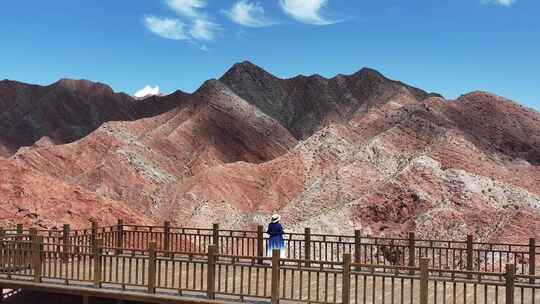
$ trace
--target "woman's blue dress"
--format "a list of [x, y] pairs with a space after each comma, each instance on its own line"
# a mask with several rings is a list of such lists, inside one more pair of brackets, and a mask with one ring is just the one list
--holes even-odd
[[273, 249], [280, 249], [280, 258], [285, 258], [285, 243], [283, 237], [284, 232], [282, 227], [280, 223], [270, 223], [267, 230], [267, 233], [270, 237], [268, 241], [267, 250], [267, 256], [271, 257]]

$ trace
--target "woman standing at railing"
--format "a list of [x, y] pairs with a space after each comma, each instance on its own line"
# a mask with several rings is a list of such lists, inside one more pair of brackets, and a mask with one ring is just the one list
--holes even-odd
[[270, 237], [268, 242], [267, 251], [267, 256], [272, 256], [273, 249], [280, 249], [280, 258], [285, 258], [285, 243], [283, 237], [284, 232], [282, 226], [280, 223], [281, 216], [277, 214], [272, 215], [270, 224], [268, 226], [267, 233]]

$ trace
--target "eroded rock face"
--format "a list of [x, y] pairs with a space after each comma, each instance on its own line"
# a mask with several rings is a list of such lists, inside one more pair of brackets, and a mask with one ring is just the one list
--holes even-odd
[[[488, 93], [474, 92], [452, 101], [388, 79], [370, 68], [351, 75], [341, 75], [328, 79], [318, 76], [279, 79], [251, 63], [244, 62], [234, 66], [219, 80], [210, 80], [192, 95], [179, 92], [137, 101], [90, 82], [62, 81], [54, 85], [71, 92], [69, 111], [91, 112], [87, 101], [113, 103], [108, 110], [117, 112], [91, 116], [93, 121], [77, 120], [58, 124], [43, 136], [26, 141], [24, 145], [13, 140], [19, 129], [18, 124], [10, 123], [9, 132], [0, 133], [0, 153], [9, 158], [0, 162], [7, 174], [38, 176], [60, 187], [50, 195], [68, 196], [81, 215], [74, 223], [95, 213], [88, 208], [125, 208], [124, 213], [110, 212], [111, 216], [124, 216], [144, 222], [170, 220], [182, 226], [206, 226], [216, 221], [224, 227], [244, 229], [265, 223], [271, 213], [280, 213], [287, 229], [298, 230], [310, 225], [315, 232], [351, 233], [355, 228], [374, 235], [402, 235], [412, 230], [422, 237], [460, 239], [469, 232], [482, 240], [522, 241], [529, 237], [540, 235], [540, 115], [503, 98]], [[9, 82], [0, 97], [1, 116], [20, 115], [8, 106], [27, 100], [45, 88]], [[17, 197], [15, 186], [41, 189], [28, 179], [4, 180], [0, 185], [8, 197]], [[2, 214], [8, 218], [44, 193], [37, 191], [26, 200], [18, 199], [18, 206], [4, 202]], [[67, 217], [55, 218], [47, 211], [53, 207], [45, 201], [37, 204], [46, 223], [66, 221]], [[69, 137], [58, 136], [80, 125], [88, 125], [87, 134]], [[52, 125], [47, 115], [38, 116], [39, 127]], [[20, 134], [26, 134], [28, 127], [22, 123]], [[66, 206], [59, 204], [53, 210], [60, 212]], [[43, 103], [44, 97], [36, 97], [35, 102]], [[78, 191], [84, 195], [75, 196], [69, 191]]]
[[136, 100], [124, 93], [116, 93], [107, 85], [84, 80], [62, 79], [55, 83], [45, 87], [5, 80], [0, 82], [0, 156], [7, 156], [16, 152], [19, 148], [32, 145], [45, 136], [54, 143], [59, 144], [72, 142], [86, 136], [107, 121], [129, 121], [158, 114], [173, 109], [181, 103], [185, 94], [177, 91], [171, 98], [161, 98], [158, 103], [151, 97], [144, 100]]
[[117, 218], [123, 218], [132, 223], [140, 223], [153, 224], [153, 220], [139, 213], [124, 203], [99, 196], [83, 187], [74, 185], [28, 168], [23, 167], [6, 160], [0, 160], [0, 226], [9, 227], [19, 223], [44, 229], [61, 228], [63, 223], [70, 224], [74, 229], [87, 228], [92, 219], [103, 225], [111, 225], [115, 223]]

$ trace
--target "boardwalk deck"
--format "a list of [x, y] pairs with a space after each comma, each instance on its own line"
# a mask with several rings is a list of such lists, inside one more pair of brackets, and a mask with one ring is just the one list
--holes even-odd
[[[302, 268], [292, 263], [284, 263], [280, 270], [279, 298], [281, 303], [305, 302], [314, 303], [343, 303], [342, 294], [343, 273], [338, 269], [328, 270], [321, 273], [320, 268]], [[224, 301], [242, 301], [251, 302], [270, 301], [272, 280], [270, 263], [259, 265], [252, 263], [234, 262], [225, 259], [216, 262], [215, 287], [216, 299]], [[406, 274], [399, 276], [391, 273], [351, 271], [350, 280], [350, 294], [349, 303], [420, 303], [420, 277]], [[173, 297], [205, 300], [207, 295], [207, 265], [204, 260], [167, 258], [159, 257], [156, 264], [156, 290], [149, 299], [161, 296], [168, 298]], [[83, 288], [95, 290], [93, 262], [86, 259], [71, 259], [66, 263], [56, 260], [43, 263], [43, 275], [40, 283], [33, 282], [33, 277], [25, 271], [10, 270], [9, 279], [6, 274], [0, 275], [0, 284], [32, 284], [40, 290], [70, 288], [74, 291]], [[129, 294], [136, 299], [148, 295], [149, 266], [147, 262], [132, 262], [146, 260], [136, 256], [126, 255], [103, 255], [101, 288], [109, 295], [115, 293], [116, 295]], [[459, 280], [438, 280], [434, 278], [428, 284], [428, 303], [454, 303], [505, 303], [506, 286], [502, 281], [463, 283]], [[525, 288], [520, 292], [514, 294], [515, 303], [540, 303], [540, 291], [530, 288]]]
[[[260, 233], [254, 238], [249, 236], [248, 252], [256, 252], [252, 257], [242, 250], [233, 255], [227, 254], [231, 249], [223, 249], [223, 244], [202, 248], [200, 243], [186, 252], [176, 250], [166, 227], [162, 232], [136, 233], [124, 238], [124, 228], [98, 233], [93, 226], [92, 233], [80, 238], [71, 238], [69, 231], [64, 230], [64, 237], [52, 236], [46, 240], [34, 230], [26, 234], [20, 232], [0, 240], [0, 288], [31, 288], [53, 292], [87, 295], [99, 294], [118, 299], [128, 296], [141, 302], [164, 303], [191, 299], [253, 302], [290, 303], [359, 304], [371, 303], [391, 304], [501, 303], [540, 304], [540, 277], [535, 275], [536, 244], [532, 242], [527, 246], [510, 244], [505, 250], [474, 248], [470, 239], [466, 242], [447, 246], [417, 245], [413, 236], [406, 244], [396, 245], [392, 241], [376, 239], [374, 244], [362, 247], [357, 238], [354, 243], [346, 242], [344, 247], [339, 247], [341, 236], [336, 241], [326, 237], [316, 242], [328, 242], [323, 248], [338, 248], [328, 256], [329, 250], [319, 259], [313, 253], [321, 252], [316, 245], [308, 250], [302, 246], [292, 248], [294, 258], [301, 252], [300, 258], [280, 259], [277, 251], [273, 257], [263, 257], [264, 247]], [[203, 235], [204, 244], [223, 240], [216, 229], [210, 236], [207, 229]], [[185, 239], [197, 243], [197, 233], [190, 234], [186, 237], [175, 236], [185, 246]], [[492, 255], [491, 263], [475, 261], [475, 257]], [[512, 264], [501, 265], [502, 261], [521, 261], [519, 270]], [[315, 237], [306, 230], [307, 245]], [[139, 238], [144, 240], [128, 244], [124, 242]], [[72, 240], [82, 240], [83, 244], [73, 245]], [[104, 247], [102, 239], [96, 236], [105, 237], [107, 243]], [[239, 240], [228, 244], [243, 244]], [[126, 247], [113, 247], [116, 243]], [[524, 261], [525, 252], [529, 259]], [[405, 255], [407, 251], [415, 255]]]

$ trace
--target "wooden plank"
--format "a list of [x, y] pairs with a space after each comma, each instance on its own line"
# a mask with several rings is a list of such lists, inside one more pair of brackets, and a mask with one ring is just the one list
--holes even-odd
[[[466, 260], [466, 269], [470, 271], [474, 270], [473, 269], [473, 236], [471, 235], [467, 235], [467, 240], [466, 245], [467, 243]], [[469, 279], [473, 277], [469, 273], [468, 277]]]
[[94, 287], [97, 288], [101, 288], [102, 274], [102, 239], [95, 239], [93, 245], [93, 265], [94, 283]]
[[272, 270], [271, 279], [271, 303], [274, 304], [279, 304], [279, 294], [280, 272], [280, 250], [278, 249], [273, 249], [272, 254]]
[[34, 236], [32, 246], [33, 244], [33, 252], [32, 250], [33, 258], [33, 259], [34, 282], [38, 283], [41, 282], [42, 270], [42, 255], [41, 250], [43, 242], [43, 237], [41, 236]]
[[311, 265], [309, 261], [311, 260], [311, 231], [309, 227], [306, 227], [304, 233], [304, 258], [306, 261], [306, 267], [310, 267]]
[[207, 259], [208, 257], [207, 264], [208, 262], [207, 271], [207, 297], [210, 299], [215, 299], [215, 265], [216, 261], [215, 260], [215, 256], [217, 248], [216, 245], [209, 245], [208, 248], [208, 254]]
[[[536, 272], [536, 242], [535, 238], [530, 238], [529, 241], [529, 271], [528, 275], [534, 276]], [[535, 279], [530, 277], [529, 282], [529, 283], [533, 284], [535, 283]]]
[[342, 284], [341, 289], [342, 287], [342, 303], [345, 304], [349, 304], [350, 302], [350, 291], [351, 265], [351, 254], [344, 254], [343, 257], [343, 263]]
[[512, 264], [506, 264], [505, 283], [505, 292], [506, 304], [514, 304], [514, 283], [515, 285], [514, 278], [515, 266]]
[[[408, 253], [409, 261], [408, 266], [411, 267], [415, 267], [415, 262], [416, 264], [415, 257], [415, 233], [413, 232], [409, 232], [408, 237]], [[411, 269], [410, 272], [410, 274], [414, 274], [415, 271]]]
[[361, 231], [359, 230], [355, 230], [354, 236], [355, 234], [355, 242], [354, 259], [354, 263], [360, 263], [361, 255]]
[[156, 242], [150, 242], [149, 245], [149, 250], [148, 271], [148, 292], [151, 293], [155, 293], [156, 275], [156, 246], [157, 246]]
[[213, 225], [213, 245], [216, 245], [218, 249], [219, 247], [219, 225], [215, 223]]
[[70, 241], [69, 237], [70, 233], [70, 226], [69, 224], [65, 224], [63, 225], [62, 238], [63, 247], [62, 256], [62, 261], [66, 264], [69, 260], [70, 246], [69, 241]]
[[[264, 228], [262, 225], [258, 225], [257, 228], [257, 256], [259, 257], [263, 257], [264, 255]], [[258, 262], [259, 264], [263, 264], [263, 260], [259, 258]]]
[[[163, 250], [166, 251], [170, 251], [171, 249], [171, 225], [170, 221], [166, 221], [164, 222], [163, 233]], [[171, 255], [167, 252], [166, 255], [168, 257]]]
[[97, 234], [98, 226], [97, 222], [94, 219], [91, 223], [91, 244], [94, 244], [97, 238]]
[[425, 258], [421, 258], [420, 261], [420, 304], [428, 304], [429, 278], [428, 266], [429, 264], [429, 259]]
[[117, 222], [116, 241], [115, 247], [117, 247], [116, 252], [117, 255], [122, 254], [123, 252], [121, 248], [124, 247], [124, 223], [122, 219], [118, 219]]

